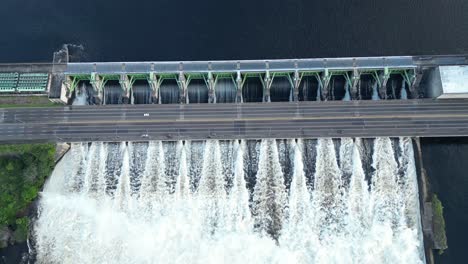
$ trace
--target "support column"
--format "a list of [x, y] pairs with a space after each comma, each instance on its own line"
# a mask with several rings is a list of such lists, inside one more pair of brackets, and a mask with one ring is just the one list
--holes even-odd
[[325, 68], [325, 69], [322, 76], [322, 97], [325, 101], [328, 99], [329, 89], [329, 85], [331, 78], [331, 74], [327, 68]]
[[243, 82], [244, 84], [240, 71], [237, 71], [237, 74], [235, 82], [237, 90], [236, 91], [236, 98], [235, 102], [238, 103], [243, 103], [243, 96], [242, 94]]
[[208, 72], [208, 77], [206, 81], [208, 88], [208, 103], [216, 103], [216, 98], [215, 89], [216, 81], [214, 77], [213, 79], [213, 75], [212, 72]]
[[64, 84], [66, 89], [65, 92], [65, 96], [67, 100], [67, 101], [71, 98], [73, 93], [76, 89], [78, 82], [79, 81], [75, 78], [71, 78], [70, 76], [67, 76], [64, 81], [63, 84]]
[[419, 67], [415, 69], [412, 75], [411, 75], [406, 72], [405, 73], [405, 81], [407, 78], [408, 85], [409, 87], [410, 97], [414, 99], [417, 98], [418, 98], [418, 90], [423, 74], [421, 67]]
[[379, 90], [380, 98], [385, 99], [386, 97], [387, 83], [390, 77], [390, 71], [388, 67], [385, 67], [383, 72], [379, 75]]
[[124, 92], [124, 96], [130, 104], [134, 104], [134, 98], [132, 90], [132, 87], [133, 83], [131, 79], [130, 80], [126, 74], [121, 74], [120, 77], [119, 82]]
[[357, 98], [359, 86], [360, 78], [360, 74], [357, 68], [354, 68], [351, 80], [351, 87], [350, 85], [351, 93], [351, 98], [355, 100]]
[[180, 103], [183, 104], [187, 104], [189, 103], [187, 94], [188, 82], [183, 72], [181, 71], [180, 70], [179, 75], [177, 82], [179, 86], [180, 92]]
[[162, 82], [162, 78], [158, 79], [156, 73], [154, 72], [150, 72], [149, 75], [148, 80], [149, 86], [150, 84], [152, 103], [156, 102], [159, 104], [161, 104], [160, 92], [160, 87]]
[[270, 73], [267, 69], [265, 77], [262, 81], [263, 87], [263, 102], [271, 102], [270, 91], [273, 80], [270, 76]]
[[299, 88], [301, 81], [302, 78], [301, 77], [298, 70], [295, 70], [293, 80], [293, 100], [294, 102], [298, 102], [299, 100]]
[[97, 94], [96, 98], [95, 96], [97, 102], [96, 103], [100, 104], [103, 102], [104, 90], [105, 81], [95, 72], [91, 73], [91, 78], [90, 82], [93, 88], [93, 89]]

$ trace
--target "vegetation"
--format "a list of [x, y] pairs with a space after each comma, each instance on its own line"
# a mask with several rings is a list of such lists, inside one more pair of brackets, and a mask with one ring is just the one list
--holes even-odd
[[48, 98], [47, 96], [0, 96], [0, 108], [4, 108], [25, 107], [44, 107], [63, 106], [63, 104], [51, 102]]
[[434, 242], [437, 248], [439, 248], [439, 254], [442, 254], [447, 247], [447, 240], [445, 230], [445, 221], [443, 215], [443, 207], [441, 202], [438, 198], [436, 194], [435, 193], [432, 197], [433, 216]]
[[27, 217], [28, 209], [29, 204], [36, 198], [45, 181], [46, 177], [52, 172], [54, 165], [55, 145], [51, 144], [26, 144], [22, 145], [0, 145], [0, 227], [7, 226], [14, 231], [14, 235], [15, 241], [22, 241], [27, 237], [29, 221]]
[[29, 218], [27, 217], [24, 217], [16, 219], [16, 229], [14, 233], [14, 237], [15, 241], [20, 242], [24, 241], [27, 239], [29, 223]]

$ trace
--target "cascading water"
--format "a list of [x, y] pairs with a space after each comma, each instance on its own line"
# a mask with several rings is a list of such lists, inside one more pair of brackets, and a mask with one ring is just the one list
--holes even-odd
[[133, 104], [147, 104], [151, 103], [151, 90], [149, 86], [146, 81], [138, 80], [136, 81], [135, 81], [132, 87], [133, 99]]
[[[424, 263], [417, 182], [412, 141], [408, 138], [378, 138], [374, 140], [371, 156], [364, 155], [363, 142], [359, 139], [344, 138], [340, 140], [320, 139], [241, 141], [217, 141], [126, 143], [75, 143], [54, 170], [42, 193], [39, 206], [39, 216], [34, 228], [35, 250], [38, 263]], [[365, 169], [363, 162], [372, 163], [372, 168]]]
[[207, 103], [208, 101], [208, 88], [204, 80], [203, 80], [196, 79], [191, 81], [188, 87], [187, 94], [189, 103], [195, 104], [198, 103]]
[[215, 92], [216, 96], [216, 102], [219, 103], [231, 103], [235, 102], [235, 99], [237, 91], [236, 85], [232, 79], [218, 79], [216, 86]]
[[402, 83], [402, 86], [400, 94], [400, 98], [404, 100], [406, 100], [408, 96], [407, 94], [406, 87], [406, 83], [404, 80]]
[[82, 85], [78, 87], [75, 93], [76, 93], [75, 100], [74, 98], [73, 105], [87, 105], [88, 103], [87, 93], [85, 84], [83, 83], [80, 84]]
[[103, 92], [103, 103], [106, 104], [122, 104], [123, 102], [123, 98], [124, 92], [119, 82], [114, 80], [110, 81], [108, 81], [105, 86]]
[[372, 86], [372, 100], [380, 100], [380, 99], [378, 91], [378, 84], [379, 83], [375, 82], [374, 83]]

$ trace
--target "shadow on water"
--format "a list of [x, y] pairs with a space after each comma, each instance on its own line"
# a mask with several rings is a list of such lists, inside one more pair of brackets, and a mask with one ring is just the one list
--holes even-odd
[[444, 207], [444, 214], [446, 225], [448, 248], [442, 255], [435, 254], [436, 263], [466, 263], [466, 242], [468, 231], [468, 191], [467, 193], [468, 185], [468, 138], [421, 138], [424, 166], [430, 181], [432, 190], [438, 195]]
[[207, 103], [208, 101], [208, 88], [204, 80], [202, 79], [195, 79], [190, 82], [190, 83], [188, 87], [188, 92], [189, 102], [192, 103]]
[[273, 102], [286, 102], [290, 101], [291, 97], [291, 85], [286, 77], [275, 77], [272, 82], [270, 94], [272, 103]]
[[28, 247], [26, 242], [22, 242], [24, 243], [15, 244], [3, 249], [0, 249], [0, 264], [12, 264], [27, 263], [28, 253]]
[[179, 88], [176, 80], [171, 79], [167, 79], [162, 82], [160, 89], [161, 103], [164, 104], [178, 103], [180, 94]]
[[104, 92], [105, 94], [105, 100], [106, 104], [122, 104], [123, 102], [123, 90], [120, 85], [118, 81], [108, 81], [105, 86]]
[[134, 82], [133, 88], [134, 104], [149, 104], [151, 101], [151, 91], [148, 82], [144, 80], [138, 80]]
[[260, 77], [249, 77], [251, 78], [247, 78], [242, 89], [243, 96], [244, 102], [262, 102], [263, 98], [263, 88]]
[[232, 79], [225, 78], [227, 79], [218, 79], [216, 86], [215, 92], [216, 94], [216, 102], [219, 103], [231, 103], [235, 102], [235, 101], [237, 90], [237, 89]]

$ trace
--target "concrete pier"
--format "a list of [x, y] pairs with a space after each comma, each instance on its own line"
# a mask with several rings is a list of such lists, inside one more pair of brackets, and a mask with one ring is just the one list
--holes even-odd
[[361, 101], [361, 80], [366, 78], [376, 83], [380, 99], [387, 99], [388, 82], [392, 79], [402, 79], [408, 89], [408, 98], [435, 97], [434, 86], [420, 86], [421, 82], [432, 77], [434, 71], [440, 72], [440, 69], [468, 64], [467, 56], [433, 56], [429, 57], [417, 56], [401, 56], [394, 57], [329, 58], [321, 59], [260, 60], [230, 61], [197, 61], [175, 62], [134, 62], [84, 63], [67, 63], [64, 74], [72, 85], [66, 85], [69, 92], [74, 90], [73, 85], [77, 85], [81, 81], [89, 80], [96, 86], [98, 102], [100, 94], [95, 80], [109, 81], [114, 80], [119, 81], [124, 91], [124, 96], [131, 104], [132, 100], [132, 85], [135, 80], [143, 80], [147, 81], [152, 93], [153, 103], [160, 103], [160, 96], [159, 91], [165, 80], [175, 80], [179, 87], [179, 103], [190, 103], [188, 97], [188, 91], [191, 81], [199, 79], [205, 81], [208, 91], [207, 102], [212, 103], [216, 102], [216, 85], [219, 77], [232, 79], [237, 87], [237, 95], [234, 102], [243, 102], [242, 94], [246, 80], [250, 78], [260, 78], [262, 86], [262, 102], [271, 102], [271, 91], [274, 85], [274, 76], [282, 76], [290, 80], [291, 101], [299, 101], [299, 93], [303, 78], [309, 76], [317, 81], [321, 100], [335, 99], [333, 95], [336, 88], [331, 86], [335, 78], [344, 78], [350, 89], [352, 99]]

